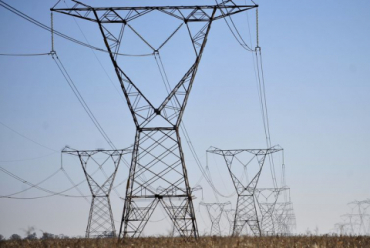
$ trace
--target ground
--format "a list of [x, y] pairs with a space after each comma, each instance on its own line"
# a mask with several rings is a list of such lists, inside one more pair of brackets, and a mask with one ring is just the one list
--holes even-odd
[[370, 236], [325, 236], [303, 236], [281, 237], [202, 237], [197, 241], [185, 241], [179, 238], [159, 237], [142, 238], [134, 239], [129, 239], [119, 242], [115, 239], [63, 239], [41, 240], [0, 241], [0, 247], [3, 248], [13, 247], [32, 248], [94, 248], [100, 247], [104, 248], [133, 247], [147, 248], [158, 247], [170, 248], [207, 247], [212, 247], [216, 248], [223, 247], [227, 248], [246, 247], [274, 247], [278, 248], [282, 247], [309, 248], [329, 248], [333, 247], [338, 248], [351, 247], [370, 247]]

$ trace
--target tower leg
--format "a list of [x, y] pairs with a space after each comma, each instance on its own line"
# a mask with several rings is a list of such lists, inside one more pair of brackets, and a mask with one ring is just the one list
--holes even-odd
[[275, 230], [273, 218], [273, 214], [274, 210], [273, 206], [268, 206], [268, 209], [260, 208], [262, 212], [261, 227], [263, 235], [273, 235], [275, 234]]
[[181, 142], [176, 128], [156, 128], [148, 130], [138, 130], [136, 134], [135, 142], [127, 188], [124, 208], [121, 225], [120, 233], [125, 237], [139, 237], [159, 202], [160, 202], [173, 223], [180, 236], [185, 237], [198, 237], [198, 232], [195, 217], [195, 213], [192, 200], [191, 191], [188, 181], [186, 168], [181, 147]]
[[233, 236], [237, 236], [241, 234], [244, 227], [247, 223], [250, 228], [252, 232], [255, 236], [261, 236], [261, 232], [259, 223], [258, 219], [257, 210], [255, 205], [254, 196], [252, 195], [239, 195], [238, 198], [237, 202], [237, 206], [235, 216], [234, 228], [233, 232]]
[[96, 196], [92, 198], [90, 211], [86, 233], [86, 238], [107, 237], [115, 237], [116, 235], [115, 227], [112, 213], [110, 201], [108, 197], [104, 196]]

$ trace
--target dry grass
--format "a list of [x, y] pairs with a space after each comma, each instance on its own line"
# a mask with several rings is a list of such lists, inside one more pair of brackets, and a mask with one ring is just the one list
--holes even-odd
[[169, 248], [212, 247], [216, 248], [223, 247], [227, 248], [246, 247], [251, 247], [291, 248], [289, 247], [304, 248], [351, 248], [370, 247], [370, 237], [359, 236], [355, 237], [343, 236], [296, 236], [292, 237], [237, 237], [233, 238], [229, 237], [202, 237], [196, 242], [186, 242], [179, 238], [156, 237], [133, 239], [127, 239], [123, 242], [118, 242], [114, 239], [65, 239], [43, 240], [4, 241], [0, 243], [1, 248], [15, 247], [30, 248], [98, 248], [110, 248], [127, 247], [150, 248], [154, 247]]

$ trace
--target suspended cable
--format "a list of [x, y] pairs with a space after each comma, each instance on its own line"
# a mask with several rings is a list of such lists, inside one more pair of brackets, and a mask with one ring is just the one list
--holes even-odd
[[[259, 90], [260, 99], [262, 115], [264, 128], [266, 139], [266, 143], [268, 147], [272, 146], [271, 142], [269, 121], [267, 105], [265, 89], [265, 86], [263, 70], [262, 57], [261, 48], [257, 47], [255, 53], [256, 55], [257, 71]], [[278, 188], [276, 177], [275, 168], [274, 162], [272, 153], [268, 155], [268, 156], [270, 164], [270, 170], [272, 177], [273, 183], [275, 188]]]
[[[44, 24], [25, 14], [6, 3], [1, 0], [0, 1], [0, 6], [1, 6], [20, 17], [36, 25], [37, 26], [50, 32], [52, 31], [51, 28]], [[59, 36], [65, 39], [80, 45], [99, 51], [108, 53], [108, 51], [91, 45], [80, 41], [55, 30], [53, 30], [54, 33]], [[131, 54], [117, 53], [117, 55], [126, 56], [142, 57], [143, 56], [152, 56], [152, 54]]]
[[47, 177], [41, 181], [31, 186], [30, 187], [20, 191], [10, 194], [9, 194], [5, 196], [0, 196], [4, 198], [6, 197], [7, 199], [8, 197], [22, 193], [34, 188], [45, 182], [53, 177], [61, 171], [61, 168], [58, 168], [57, 170]]
[[6, 125], [2, 122], [0, 120], [0, 125], [1, 125], [15, 133], [20, 136], [30, 141], [35, 144], [44, 148], [55, 152], [60, 152], [56, 150], [47, 146], [43, 145], [28, 137], [24, 135], [10, 127]]
[[52, 55], [52, 57], [59, 69], [65, 79], [75, 95], [89, 117], [98, 130], [109, 145], [112, 149], [116, 149], [116, 148], [105, 132], [88, 106], [80, 93], [74, 83], [61, 61], [58, 55], [56, 53]]
[[[123, 95], [117, 88], [113, 82], [111, 78], [104, 67], [100, 60], [97, 56], [94, 50], [96, 50], [91, 48], [91, 50], [94, 55], [94, 56], [98, 62], [100, 66], [103, 70], [105, 74], [109, 80], [111, 84], [119, 95], [122, 100], [126, 100], [123, 97]], [[79, 30], [83, 36], [87, 44], [90, 45], [89, 41], [88, 40], [80, 26], [76, 20], [76, 19], [74, 16], [73, 19]], [[65, 3], [68, 9], [70, 7]]]
[[[71, 178], [67, 172], [64, 168], [61, 168], [62, 171], [67, 178], [69, 182], [73, 185], [73, 189], [74, 188], [77, 190], [81, 197], [83, 197], [85, 200], [86, 201], [89, 203], [89, 201], [88, 201], [86, 196], [84, 195], [83, 194], [78, 187], [78, 184], [74, 183], [74, 182]], [[82, 182], [83, 182], [87, 180], [83, 180]]]
[[58, 152], [53, 152], [42, 156], [30, 158], [21, 159], [9, 160], [0, 160], [0, 162], [10, 163], [15, 162], [27, 161], [40, 159], [41, 158], [47, 157], [57, 153]]
[[[233, 17], [228, 16], [240, 40], [238, 39], [225, 18], [224, 19], [233, 35], [237, 40], [242, 47], [249, 51], [254, 51], [256, 54], [256, 66], [254, 69], [258, 84], [260, 102], [261, 104], [261, 110], [266, 139], [267, 147], [272, 147], [271, 143], [269, 123], [266, 98], [264, 78], [263, 71], [261, 49], [259, 45], [258, 8], [256, 8], [256, 29], [257, 45], [255, 50], [251, 50], [252, 44], [248, 15], [247, 13], [248, 27], [250, 38], [251, 46], [248, 46], [242, 37], [232, 18]], [[268, 156], [270, 164], [270, 169], [274, 186], [276, 188], [278, 188], [276, 178], [275, 167], [272, 154], [269, 154]], [[257, 51], [259, 51], [260, 59], [259, 61], [258, 57]], [[229, 1], [220, 3], [224, 4]], [[253, 57], [253, 61], [255, 65], [255, 62]], [[214, 1], [218, 4], [217, 0]], [[255, 68], [257, 68], [257, 73], [255, 69]], [[260, 75], [260, 70], [261, 72], [262, 75]]]
[[30, 56], [38, 56], [51, 55], [51, 53], [44, 53], [28, 54], [9, 54], [1, 53], [0, 56], [21, 56], [25, 57]]
[[[33, 184], [22, 178], [14, 174], [0, 166], [0, 171], [17, 180], [32, 187], [42, 191], [51, 194], [46, 196], [37, 197], [29, 198], [31, 199], [35, 199], [49, 197], [57, 195], [59, 196], [70, 197], [75, 197], [77, 198], [82, 196], [76, 196], [64, 194], [63, 193], [70, 190], [74, 188], [74, 187], [64, 190], [60, 192], [55, 192], [44, 188], [37, 185]], [[12, 197], [0, 196], [0, 198], [14, 198], [16, 197]], [[85, 197], [87, 196], [83, 196], [81, 197]], [[84, 179], [83, 183], [85, 181]]]
[[[228, 17], [230, 20], [235, 30], [235, 32], [233, 30], [231, 27], [231, 26], [227, 20], [227, 18], [223, 18], [229, 29], [235, 39], [239, 44], [241, 47], [248, 51], [253, 52], [254, 50], [245, 42], [235, 24], [231, 16], [229, 15]], [[215, 0], [216, 4], [219, 5], [224, 5], [228, 2], [232, 2], [235, 6], [235, 3], [232, 1], [223, 1], [223, 2], [219, 4], [217, 0]], [[224, 13], [223, 9], [220, 9], [221, 12], [224, 17], [226, 17], [225, 13]], [[228, 9], [225, 10], [228, 11]], [[236, 32], [236, 34], [234, 33]]]

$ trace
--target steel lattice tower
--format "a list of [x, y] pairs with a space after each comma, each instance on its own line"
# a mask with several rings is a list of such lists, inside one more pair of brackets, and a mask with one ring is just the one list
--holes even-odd
[[272, 235], [276, 234], [276, 229], [274, 221], [274, 213], [276, 204], [280, 194], [283, 191], [288, 190], [288, 188], [256, 188], [255, 191], [255, 196], [260, 210], [261, 220], [261, 230], [263, 235]]
[[[227, 150], [223, 150], [213, 147], [207, 150], [207, 152], [223, 156], [230, 174], [238, 196], [237, 200], [233, 232], [233, 236], [239, 236], [247, 223], [254, 235], [262, 235], [261, 228], [256, 205], [255, 196], [255, 191], [266, 157], [270, 154], [277, 152], [282, 151], [282, 148], [273, 147], [266, 149], [245, 149]], [[250, 181], [245, 186], [241, 179], [241, 175], [236, 174], [233, 169], [233, 164], [234, 158], [240, 162], [237, 156], [243, 153], [248, 153], [253, 154], [258, 163], [258, 169], [255, 173]], [[244, 167], [247, 167], [254, 158], [249, 161], [245, 161]]]
[[211, 230], [210, 235], [213, 236], [221, 236], [221, 230], [219, 222], [220, 222], [222, 215], [226, 206], [231, 205], [231, 202], [221, 203], [206, 203], [202, 202], [199, 204], [206, 207], [209, 217], [211, 221]]
[[225, 209], [224, 212], [229, 224], [229, 235], [232, 235], [234, 224], [235, 212], [237, 211], [234, 209]]
[[[258, 5], [235, 5], [231, 0], [219, 5], [193, 6], [160, 6], [138, 7], [93, 7], [77, 2], [72, 8], [54, 8], [50, 10], [97, 23], [109, 54], [136, 127], [136, 133], [126, 193], [120, 232], [125, 237], [138, 237], [142, 232], [158, 203], [162, 205], [180, 235], [184, 237], [198, 237], [198, 231], [192, 197], [179, 134], [179, 127], [207, 40], [213, 21], [258, 7]], [[121, 43], [123, 31], [126, 26], [135, 32], [139, 38], [148, 44], [131, 26], [129, 22], [152, 12], [158, 12], [181, 21], [187, 29], [195, 52], [195, 59], [190, 68], [158, 107], [154, 106], [125, 72], [123, 68], [117, 60], [117, 56]], [[116, 34], [109, 30], [109, 24], [122, 24], [122, 29]], [[159, 50], [149, 46], [153, 49], [153, 54], [157, 54]], [[169, 40], [174, 35], [175, 31], [165, 42]], [[162, 190], [155, 190], [160, 186]]]
[[[77, 150], [67, 147], [62, 150], [62, 153], [66, 153], [71, 155], [78, 156], [92, 195], [91, 205], [88, 220], [88, 224], [86, 230], [86, 238], [95, 237], [116, 237], [116, 233], [112, 211], [109, 197], [118, 168], [123, 155], [132, 152], [132, 149], [112, 150]], [[95, 179], [95, 174], [100, 168], [106, 177], [103, 181]], [[107, 175], [103, 168], [109, 166], [113, 167], [109, 169], [110, 174]], [[95, 171], [88, 170], [93, 164], [97, 167]], [[105, 158], [100, 162], [100, 159], [104, 154]]]
[[291, 235], [292, 231], [296, 226], [296, 218], [294, 212], [293, 205], [294, 204], [290, 201], [286, 202], [278, 202], [275, 204], [274, 217], [274, 225], [276, 232], [276, 234], [283, 235]]

